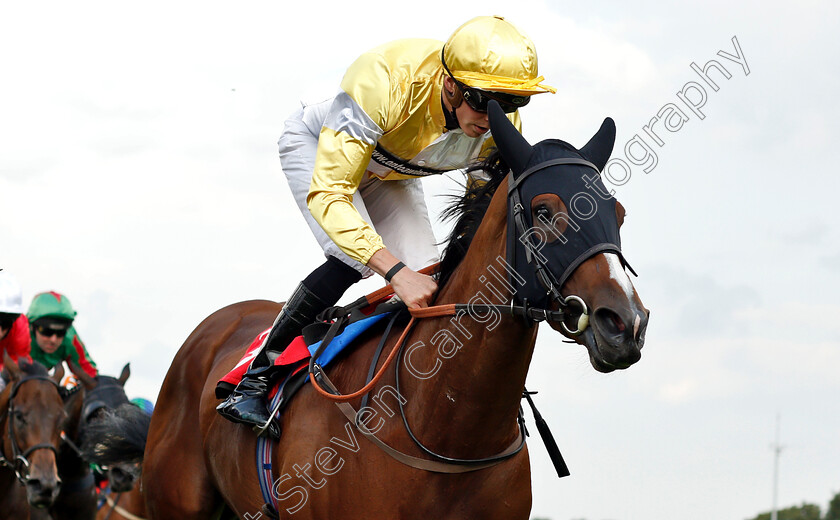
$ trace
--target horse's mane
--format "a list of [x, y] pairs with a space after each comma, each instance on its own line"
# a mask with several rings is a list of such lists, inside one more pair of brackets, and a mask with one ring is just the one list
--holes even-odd
[[129, 462], [140, 462], [143, 458], [151, 417], [134, 404], [125, 403], [113, 410], [107, 410], [102, 417], [95, 419], [88, 425], [81, 448], [85, 459], [100, 465], [110, 465]]
[[444, 221], [457, 219], [452, 231], [447, 240], [440, 264], [439, 286], [443, 287], [463, 259], [496, 191], [509, 172], [509, 168], [502, 158], [498, 150], [494, 150], [483, 160], [468, 166], [466, 170], [467, 174], [473, 172], [480, 171], [490, 180], [484, 181], [468, 180], [465, 189], [465, 193], [461, 196], [452, 196], [452, 200], [444, 209], [441, 217]]

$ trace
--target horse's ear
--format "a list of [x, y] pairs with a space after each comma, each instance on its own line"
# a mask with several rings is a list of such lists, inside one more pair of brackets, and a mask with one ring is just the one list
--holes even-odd
[[603, 170], [612, 152], [614, 146], [616, 131], [615, 123], [612, 118], [606, 117], [599, 130], [579, 152], [588, 160], [597, 166], [599, 172]]
[[18, 365], [10, 356], [7, 351], [4, 350], [3, 359], [3, 364], [5, 368], [8, 372], [10, 376], [12, 381], [18, 381], [21, 377], [21, 371]]
[[56, 367], [52, 376], [51, 377], [56, 384], [60, 385], [63, 378], [65, 374], [65, 370], [63, 364], [64, 363], [59, 363]]
[[73, 361], [68, 361], [68, 364], [72, 373], [81, 381], [84, 386], [86, 390], [91, 390], [97, 386], [97, 381], [83, 370], [78, 364]]
[[123, 387], [130, 376], [130, 363], [126, 363], [118, 379], [119, 384]]
[[504, 160], [512, 169], [515, 176], [524, 171], [533, 153], [533, 148], [510, 121], [496, 101], [490, 100], [488, 110], [488, 115], [493, 138]]

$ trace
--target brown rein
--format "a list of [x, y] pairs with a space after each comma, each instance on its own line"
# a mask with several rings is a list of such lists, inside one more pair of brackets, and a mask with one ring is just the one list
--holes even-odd
[[[411, 319], [378, 371], [364, 387], [355, 392], [346, 395], [340, 394], [321, 367], [314, 362], [320, 351], [314, 354], [309, 367], [310, 381], [317, 392], [333, 402], [358, 431], [388, 455], [405, 465], [427, 471], [452, 474], [469, 472], [484, 469], [498, 464], [518, 453], [525, 445], [525, 432], [521, 414], [518, 420], [517, 437], [502, 452], [484, 459], [469, 460], [451, 459], [430, 452], [421, 444], [417, 444], [426, 452], [441, 460], [431, 460], [412, 456], [395, 449], [380, 439], [358, 421], [358, 412], [348, 401], [363, 396], [371, 391], [381, 379], [385, 372], [399, 354], [406, 339], [417, 319], [456, 315], [458, 305], [450, 304], [410, 310]], [[382, 302], [394, 293], [389, 285], [358, 301], [370, 304]], [[437, 268], [436, 264], [421, 271], [432, 272]], [[341, 319], [334, 324], [337, 330], [344, 321]], [[329, 332], [321, 344], [331, 340]], [[324, 389], [319, 382], [320, 378], [328, 389]], [[414, 439], [413, 434], [409, 431], [409, 435]]]
[[[397, 341], [381, 367], [370, 381], [363, 387], [357, 391], [350, 394], [336, 394], [322, 388], [315, 377], [311, 377], [311, 383], [318, 393], [330, 400], [336, 402], [346, 402], [362, 396], [371, 391], [379, 382], [401, 348], [417, 319], [454, 315], [456, 311], [456, 304], [450, 304], [410, 310], [412, 317], [408, 324]], [[361, 302], [370, 305], [375, 305], [392, 296], [394, 292], [390, 284], [380, 289], [367, 295], [350, 306]], [[439, 267], [439, 262], [422, 269], [418, 272], [429, 275], [436, 273]], [[335, 388], [324, 372], [320, 370], [319, 375], [328, 385]]]

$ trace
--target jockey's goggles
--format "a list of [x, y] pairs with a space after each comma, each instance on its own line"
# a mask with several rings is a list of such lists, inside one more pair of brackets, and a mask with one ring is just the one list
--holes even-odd
[[490, 92], [468, 86], [460, 82], [453, 77], [456, 84], [462, 91], [463, 99], [474, 111], [484, 113], [488, 112], [488, 105], [491, 100], [497, 101], [505, 113], [511, 113], [528, 104], [530, 100], [530, 96], [521, 96], [510, 94], [495, 92]]
[[445, 71], [450, 78], [454, 81], [456, 85], [462, 92], [462, 96], [470, 108], [477, 112], [486, 113], [488, 109], [488, 105], [491, 100], [497, 101], [505, 113], [511, 113], [528, 104], [530, 100], [530, 96], [488, 91], [469, 86], [455, 78], [447, 66], [442, 50], [441, 57], [441, 61]]
[[0, 313], [0, 328], [7, 330], [11, 329], [11, 328], [20, 315], [19, 313]]
[[67, 329], [61, 328], [52, 328], [44, 326], [37, 326], [36, 331], [41, 335], [49, 338], [55, 335], [59, 338], [64, 338], [67, 333]]

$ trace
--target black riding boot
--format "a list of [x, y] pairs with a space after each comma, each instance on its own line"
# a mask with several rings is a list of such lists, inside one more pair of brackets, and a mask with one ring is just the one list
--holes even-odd
[[[267, 339], [245, 373], [241, 381], [227, 399], [217, 406], [217, 411], [226, 418], [234, 422], [254, 425], [263, 428], [270, 419], [266, 397], [270, 387], [274, 382], [273, 377], [281, 370], [273, 365], [274, 361], [295, 337], [299, 335], [303, 327], [313, 322], [314, 318], [329, 305], [300, 283], [277, 317]], [[269, 431], [274, 436], [279, 437], [279, 430], [273, 426]]]
[[[327, 261], [312, 272], [298, 286], [279, 314], [265, 343], [251, 363], [243, 378], [232, 393], [216, 409], [223, 416], [234, 422], [254, 425], [263, 428], [269, 420], [270, 412], [267, 408], [266, 396], [278, 373], [283, 371], [272, 365], [274, 361], [295, 337], [300, 334], [302, 328], [311, 323], [319, 313], [336, 303], [347, 289], [362, 278], [360, 273], [335, 257], [328, 257]], [[268, 430], [272, 436], [279, 437], [280, 431], [276, 421], [272, 421]]]

